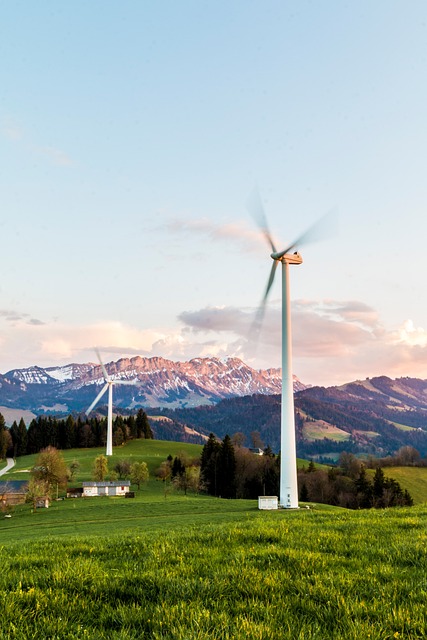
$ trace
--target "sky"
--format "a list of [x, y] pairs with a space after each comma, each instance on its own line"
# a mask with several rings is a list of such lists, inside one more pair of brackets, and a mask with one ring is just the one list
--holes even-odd
[[427, 4], [422, 0], [330, 1], [244, 0], [49, 1], [0, 1], [0, 209], [1, 267], [0, 290], [0, 372], [36, 365], [44, 367], [96, 360], [93, 346], [98, 346], [106, 362], [136, 355], [183, 360], [201, 356], [238, 357], [256, 369], [281, 366], [280, 276], [271, 291], [263, 326], [256, 342], [249, 331], [271, 269], [270, 249], [245, 205], [254, 187], [258, 188], [276, 245], [283, 248], [330, 211], [336, 221], [320, 241], [299, 247], [304, 263], [290, 268], [294, 373], [306, 384], [332, 385], [379, 375], [427, 378], [427, 304], [425, 300], [427, 217]]

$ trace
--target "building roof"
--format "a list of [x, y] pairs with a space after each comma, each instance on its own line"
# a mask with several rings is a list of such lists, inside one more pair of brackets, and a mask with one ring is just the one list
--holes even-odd
[[113, 487], [126, 486], [130, 486], [130, 481], [128, 480], [123, 480], [121, 481], [90, 481], [82, 482], [83, 487]]
[[27, 492], [28, 486], [28, 481], [14, 480], [9, 481], [4, 481], [0, 482], [0, 493], [21, 493], [23, 494]]

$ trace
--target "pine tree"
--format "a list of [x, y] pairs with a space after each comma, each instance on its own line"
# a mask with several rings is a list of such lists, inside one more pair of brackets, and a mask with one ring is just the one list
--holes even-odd
[[372, 490], [372, 485], [366, 475], [366, 468], [362, 463], [360, 471], [359, 476], [354, 482], [356, 488], [357, 494], [357, 500], [359, 507], [364, 508], [371, 508], [373, 499]]
[[129, 432], [129, 437], [134, 438], [138, 437], [137, 436], [137, 429], [135, 417], [131, 414], [127, 419], [127, 425]]
[[153, 433], [146, 414], [142, 408], [138, 410], [136, 418], [136, 430], [137, 438], [153, 439]]
[[74, 418], [70, 415], [69, 415], [62, 428], [63, 435], [63, 439], [62, 448], [67, 449], [73, 448], [75, 441], [76, 424]]
[[220, 448], [220, 444], [217, 440], [215, 436], [211, 433], [203, 448], [201, 456], [201, 467], [200, 472], [201, 478], [201, 482], [205, 491], [211, 495], [218, 495], [217, 489], [218, 487], [218, 476], [219, 472], [218, 467], [218, 460]]
[[221, 444], [218, 457], [219, 465], [218, 492], [221, 497], [226, 498], [236, 498], [236, 462], [234, 450], [230, 437], [227, 434], [224, 438]]
[[183, 475], [185, 471], [185, 465], [179, 457], [175, 457], [172, 464], [171, 474], [171, 478], [174, 479], [175, 477]]
[[300, 492], [300, 500], [303, 502], [307, 502], [309, 498], [309, 495], [306, 483], [304, 482], [303, 481]]
[[385, 480], [384, 473], [381, 467], [378, 467], [376, 470], [374, 475], [372, 492], [373, 494], [374, 506], [379, 507], [384, 506], [383, 496], [385, 485]]
[[13, 421], [13, 422], [10, 428], [10, 434], [12, 438], [13, 448], [13, 454], [14, 458], [18, 457], [19, 445], [18, 443], [19, 439], [19, 432], [18, 425], [16, 421]]
[[27, 451], [27, 429], [24, 421], [22, 417], [21, 418], [18, 425], [18, 436], [19, 454], [16, 455], [26, 455]]

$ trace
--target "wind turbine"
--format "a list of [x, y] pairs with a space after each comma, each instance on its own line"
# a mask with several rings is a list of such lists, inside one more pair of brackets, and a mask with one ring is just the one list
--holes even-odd
[[90, 413], [101, 398], [108, 389], [108, 405], [107, 428], [106, 456], [112, 456], [112, 430], [113, 396], [113, 386], [116, 384], [134, 384], [134, 381], [114, 380], [108, 374], [100, 356], [98, 349], [95, 349], [102, 371], [105, 382], [105, 385], [87, 410], [86, 415], [90, 414]]
[[268, 225], [262, 202], [258, 192], [255, 188], [247, 204], [248, 208], [261, 230], [272, 250], [270, 256], [273, 261], [265, 292], [257, 312], [254, 324], [256, 329], [260, 329], [265, 311], [268, 296], [272, 286], [279, 262], [282, 268], [282, 381], [281, 404], [281, 454], [280, 477], [280, 492], [279, 505], [284, 508], [298, 508], [298, 495], [296, 457], [296, 445], [293, 388], [292, 357], [292, 344], [289, 272], [291, 265], [300, 265], [303, 261], [301, 256], [297, 251], [290, 253], [296, 246], [318, 239], [320, 235], [320, 230], [324, 228], [324, 217], [318, 221], [282, 251], [278, 251], [273, 241]]

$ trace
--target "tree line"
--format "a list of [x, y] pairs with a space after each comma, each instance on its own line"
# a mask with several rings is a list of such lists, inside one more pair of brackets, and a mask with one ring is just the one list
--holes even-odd
[[[216, 497], [254, 499], [262, 495], [279, 495], [280, 456], [276, 456], [269, 448], [264, 449], [263, 455], [256, 455], [248, 449], [237, 444], [227, 435], [220, 442], [214, 434], [210, 434], [198, 461], [170, 456], [161, 466], [155, 475], [165, 481], [169, 479], [179, 488], [203, 492]], [[386, 478], [382, 468], [377, 468], [372, 480], [368, 477], [365, 465], [352, 454], [343, 452], [338, 465], [327, 470], [319, 468], [312, 462], [298, 472], [299, 499], [303, 502], [318, 502], [355, 509], [362, 508], [381, 508], [395, 506], [412, 505], [413, 501], [408, 491], [402, 489], [397, 481], [392, 478]], [[408, 457], [410, 452], [405, 451], [400, 453], [401, 459], [404, 454]], [[193, 470], [199, 466], [198, 474]]]
[[[0, 413], [0, 459], [6, 456], [15, 457], [36, 453], [50, 446], [62, 450], [74, 448], [89, 448], [105, 446], [107, 433], [107, 418], [76, 416], [70, 415], [66, 418], [62, 419], [51, 416], [39, 416], [31, 421], [28, 429], [22, 417], [18, 424], [15, 420], [10, 428], [6, 427], [4, 418]], [[118, 446], [131, 439], [140, 438], [152, 439], [154, 435], [145, 412], [141, 408], [136, 415], [125, 417], [118, 415], [113, 419], [113, 446]]]
[[334, 505], [352, 509], [382, 508], [398, 506], [413, 506], [413, 500], [408, 491], [402, 489], [400, 485], [395, 479], [386, 477], [382, 468], [378, 466], [372, 479], [368, 477], [365, 465], [355, 458], [350, 464], [343, 460], [343, 466], [332, 467], [327, 470], [316, 468], [313, 462], [309, 463], [308, 467], [298, 471], [298, 477], [299, 497], [302, 502], [314, 502]]

